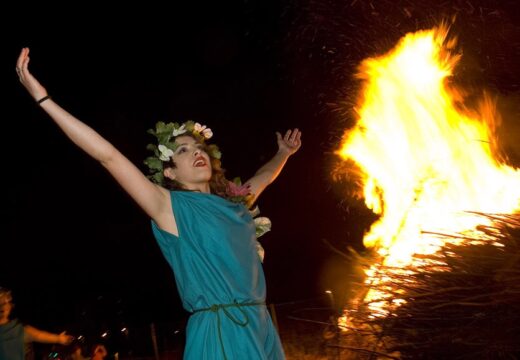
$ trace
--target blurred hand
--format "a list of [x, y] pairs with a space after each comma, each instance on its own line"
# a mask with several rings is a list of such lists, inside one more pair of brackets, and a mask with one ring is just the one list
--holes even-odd
[[59, 339], [58, 343], [62, 344], [63, 345], [69, 345], [74, 339], [74, 337], [70, 335], [67, 335], [65, 331], [58, 335]]

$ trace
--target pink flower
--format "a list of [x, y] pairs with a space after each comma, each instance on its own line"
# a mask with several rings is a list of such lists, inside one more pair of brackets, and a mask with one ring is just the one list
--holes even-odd
[[233, 182], [229, 181], [227, 185], [227, 194], [234, 197], [237, 196], [246, 196], [250, 194], [250, 184], [238, 185]]
[[212, 130], [210, 128], [206, 128], [202, 130], [202, 134], [205, 139], [210, 139], [213, 135]]

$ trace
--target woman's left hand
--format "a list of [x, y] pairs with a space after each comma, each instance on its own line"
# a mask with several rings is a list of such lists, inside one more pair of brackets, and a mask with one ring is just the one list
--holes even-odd
[[301, 146], [301, 132], [296, 128], [292, 130], [287, 130], [283, 138], [279, 132], [276, 133], [279, 150], [287, 154], [287, 155], [291, 155], [295, 153]]

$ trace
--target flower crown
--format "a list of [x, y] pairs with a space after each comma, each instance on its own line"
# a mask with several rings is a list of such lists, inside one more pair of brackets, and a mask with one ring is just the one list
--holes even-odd
[[[148, 144], [146, 148], [155, 154], [145, 159], [144, 163], [148, 166], [150, 174], [148, 177], [154, 182], [161, 185], [165, 184], [163, 172], [164, 168], [164, 163], [168, 163], [179, 145], [175, 141], [175, 137], [185, 134], [193, 136], [198, 141], [203, 144], [213, 136], [211, 129], [205, 126], [190, 120], [180, 124], [176, 122], [171, 122], [167, 123], [161, 122], [156, 122], [155, 130], [150, 128], [147, 132], [155, 136], [158, 144]], [[216, 145], [212, 144], [207, 146], [205, 150], [211, 158], [217, 159], [221, 159], [221, 153]]]

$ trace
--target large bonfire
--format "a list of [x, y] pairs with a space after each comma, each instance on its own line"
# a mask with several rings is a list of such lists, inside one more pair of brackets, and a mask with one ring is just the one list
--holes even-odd
[[514, 358], [520, 354], [519, 309], [520, 305], [520, 233], [517, 229], [520, 219], [516, 214], [520, 206], [520, 171], [506, 164], [498, 149], [495, 130], [500, 120], [492, 98], [483, 94], [478, 104], [468, 108], [464, 93], [449, 82], [460, 57], [454, 50], [456, 42], [448, 39], [448, 27], [441, 26], [430, 30], [407, 34], [393, 50], [383, 56], [367, 59], [361, 64], [358, 75], [363, 85], [356, 112], [357, 124], [346, 132], [338, 154], [349, 166], [340, 165], [339, 169], [355, 170], [366, 205], [381, 217], [364, 237], [365, 246], [374, 250], [378, 257], [364, 263], [366, 278], [362, 294], [347, 307], [339, 323], [345, 331], [343, 347], [353, 350], [356, 356], [376, 358]]

